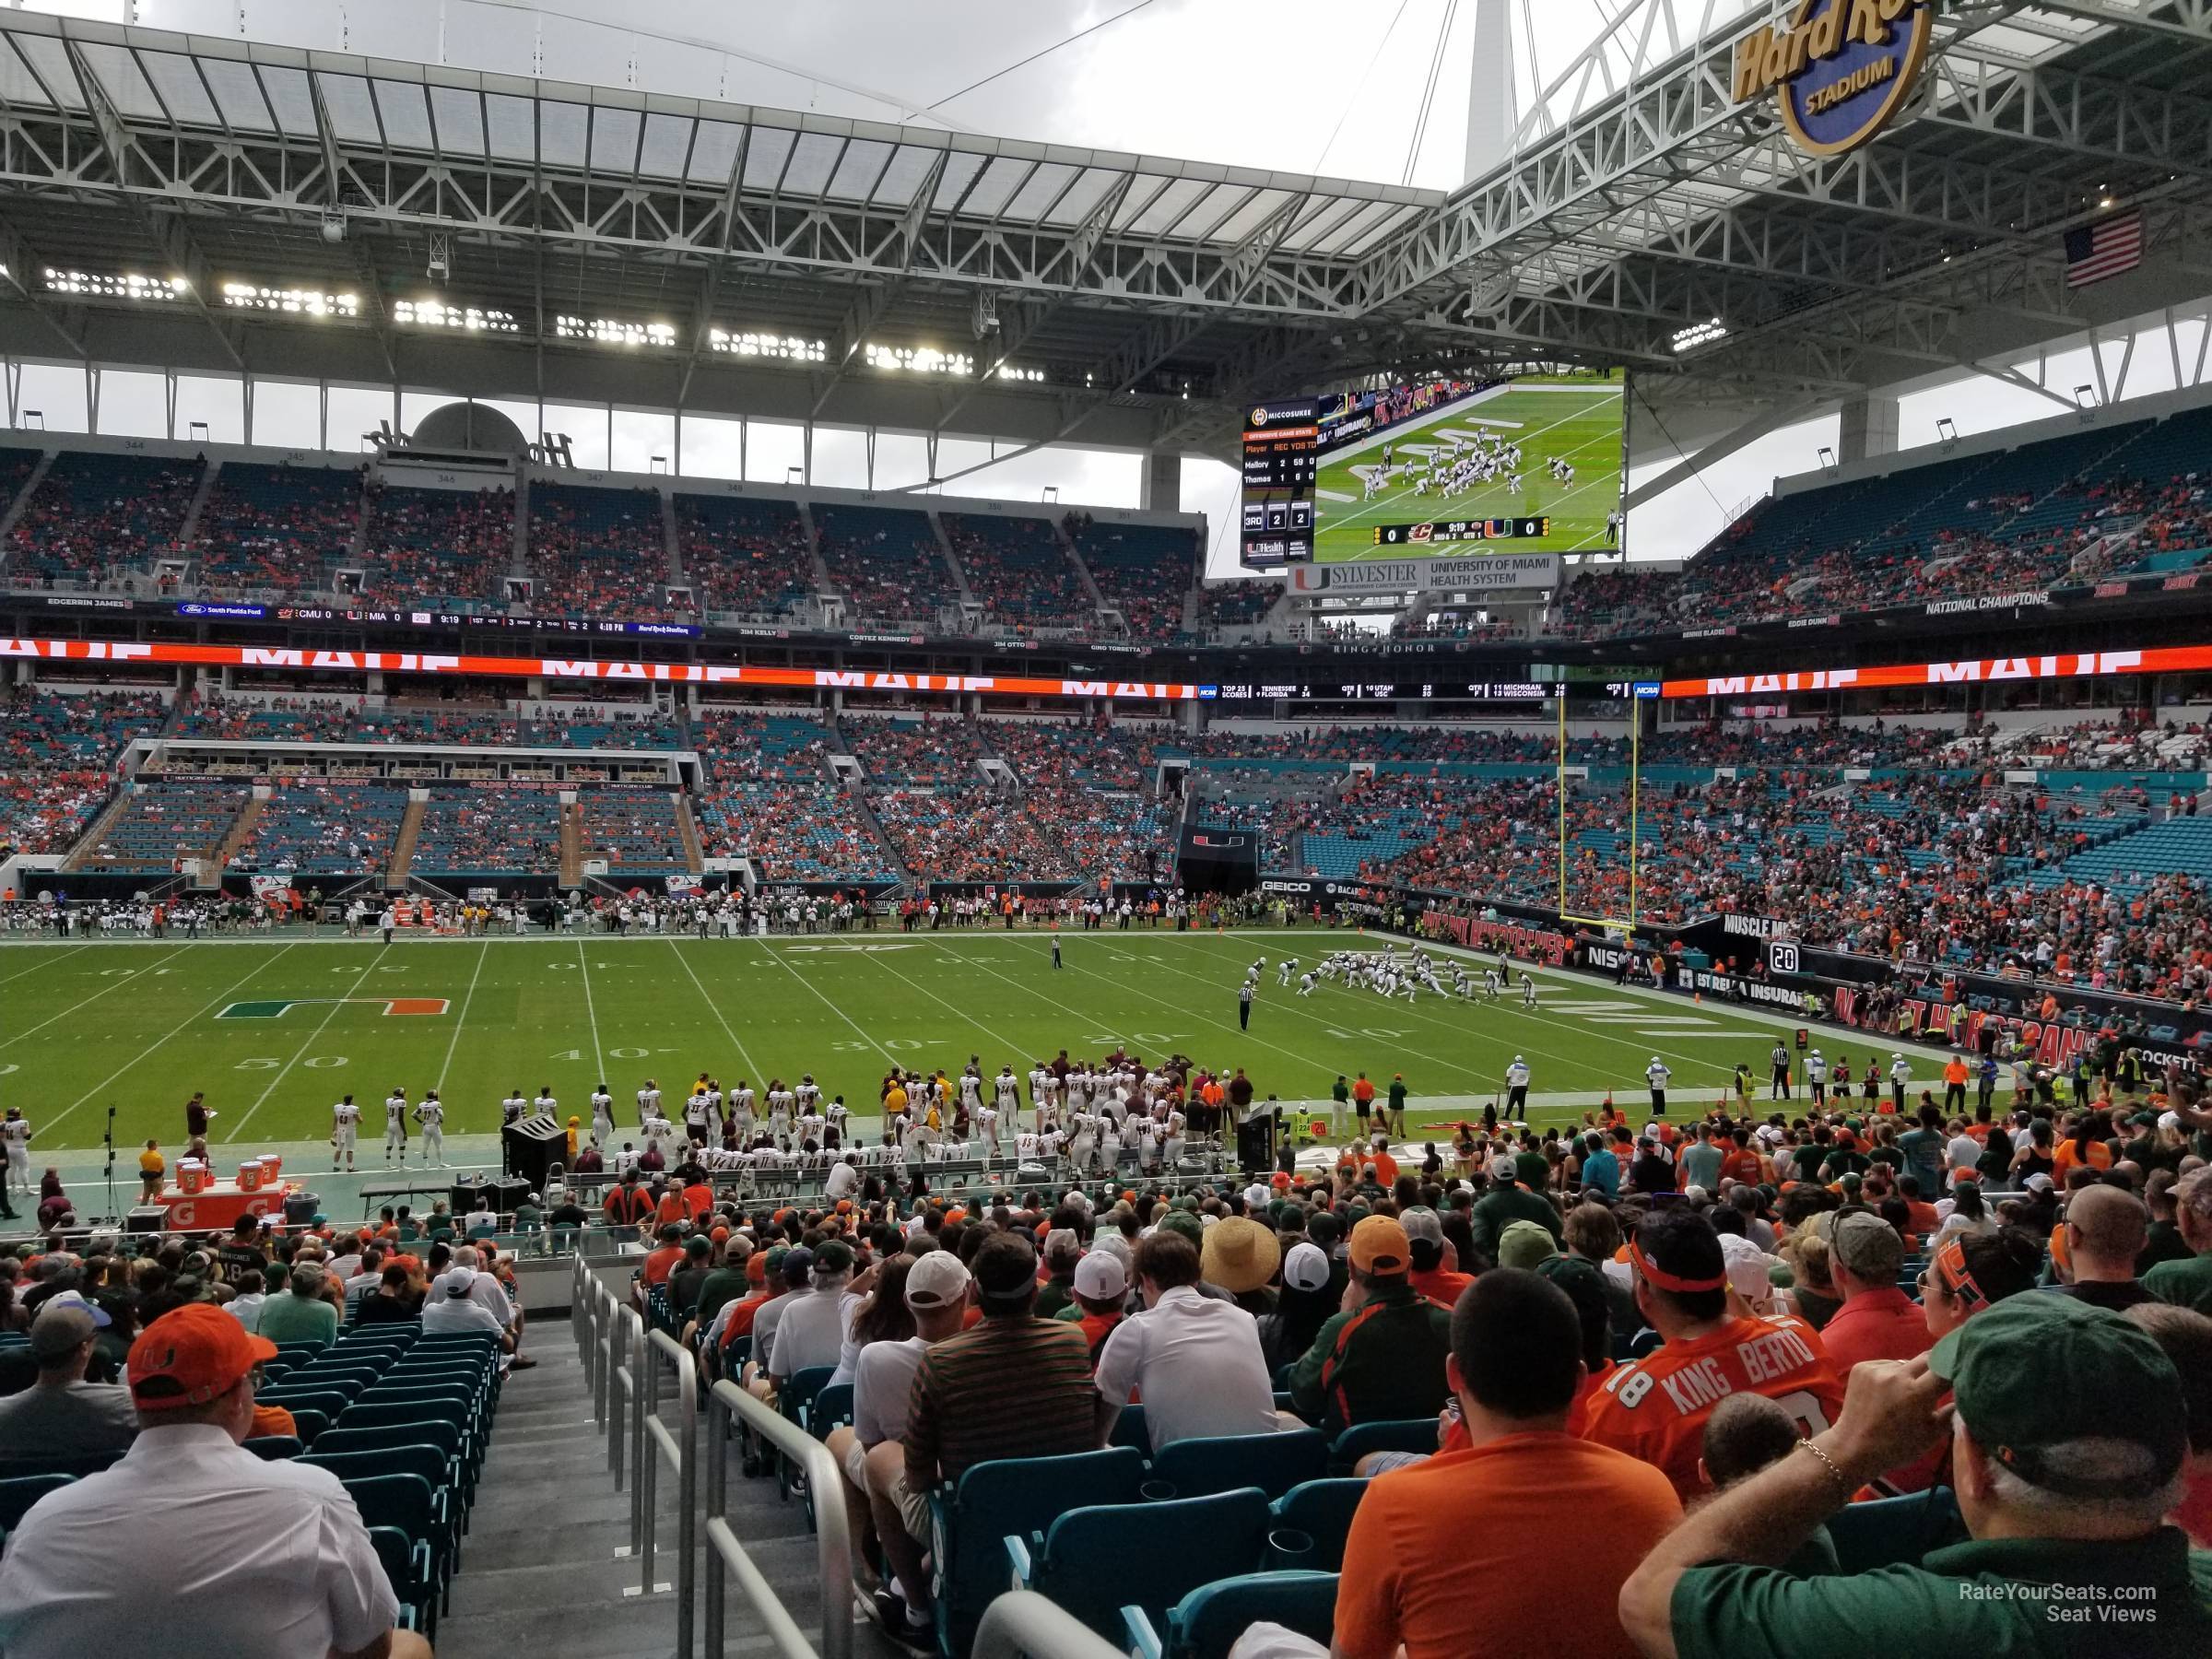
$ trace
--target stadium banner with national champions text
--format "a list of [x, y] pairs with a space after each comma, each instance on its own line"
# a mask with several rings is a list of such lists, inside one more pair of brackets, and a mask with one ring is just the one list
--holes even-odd
[[1295, 593], [1330, 592], [1341, 594], [1441, 591], [1466, 594], [1470, 598], [1537, 594], [1559, 587], [1563, 559], [1557, 554], [1500, 554], [1490, 556], [1370, 560], [1332, 564], [1292, 565], [1287, 572], [1290, 590]]
[[75, 641], [0, 637], [0, 657], [119, 665], [222, 666], [308, 673], [392, 672], [518, 679], [590, 680], [618, 684], [769, 686], [806, 689], [885, 690], [942, 694], [996, 693], [1062, 699], [1100, 698], [1192, 701], [1200, 695], [1197, 685], [1159, 682], [794, 668], [699, 663], [650, 663], [559, 658], [139, 641]]

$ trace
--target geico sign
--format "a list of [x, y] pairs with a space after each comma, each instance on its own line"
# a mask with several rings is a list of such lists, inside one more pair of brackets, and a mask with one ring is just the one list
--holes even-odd
[[1736, 42], [1732, 79], [1736, 101], [1747, 102], [1774, 91], [1783, 125], [1797, 147], [1812, 155], [1830, 156], [1849, 152], [1879, 134], [1909, 98], [1924, 61], [1933, 25], [1933, 6], [1924, 0], [1801, 0], [1786, 26], [1759, 26]]

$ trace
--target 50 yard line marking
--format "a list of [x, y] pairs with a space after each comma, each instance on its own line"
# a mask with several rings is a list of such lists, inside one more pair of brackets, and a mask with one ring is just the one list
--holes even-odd
[[48, 1121], [44, 1126], [48, 1132], [76, 1110], [100, 1093], [188, 1028], [231, 1000], [239, 991], [264, 971], [297, 947], [300, 941], [295, 940], [255, 967], [211, 1002], [150, 1044], [134, 1058]]
[[[293, 1068], [317, 1041], [331, 1021], [347, 1003], [342, 999], [334, 999], [326, 1014], [283, 1067], [279, 1069], [255, 1101], [221, 1138], [226, 1143], [236, 1140], [248, 1124]], [[382, 947], [365, 972], [372, 972], [394, 947], [389, 945]]]

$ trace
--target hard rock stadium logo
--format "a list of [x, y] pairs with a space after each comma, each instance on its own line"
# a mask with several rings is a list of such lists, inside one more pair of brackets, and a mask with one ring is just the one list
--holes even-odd
[[1740, 104], [1774, 91], [1783, 126], [1797, 147], [1816, 156], [1836, 156], [1856, 148], [1883, 131], [1912, 94], [1924, 61], [1933, 28], [1932, 0], [1799, 0], [1787, 25], [1760, 26], [1736, 42], [1734, 60], [1734, 96]]

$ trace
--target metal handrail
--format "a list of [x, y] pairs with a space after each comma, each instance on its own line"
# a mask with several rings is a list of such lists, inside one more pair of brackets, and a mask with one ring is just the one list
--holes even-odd
[[1047, 1659], [1124, 1659], [1123, 1652], [1044, 1595], [1031, 1591], [1007, 1591], [992, 1601], [984, 1610], [971, 1650], [971, 1659], [1019, 1659], [1028, 1654]]
[[[699, 1406], [698, 1376], [691, 1355], [664, 1332], [648, 1331], [641, 1355], [644, 1375], [638, 1416], [641, 1430], [634, 1487], [643, 1512], [640, 1553], [642, 1594], [652, 1594], [658, 1515], [656, 1502], [660, 1464], [664, 1458], [676, 1467], [679, 1485], [677, 1652], [679, 1659], [692, 1659], [695, 1597]], [[680, 1441], [659, 1418], [659, 1389], [665, 1368], [655, 1361], [664, 1355], [675, 1363], [681, 1413]]]
[[[709, 1391], [706, 1535], [710, 1547], [704, 1604], [705, 1659], [723, 1659], [727, 1573], [733, 1573], [776, 1648], [789, 1659], [851, 1659], [853, 1641], [852, 1559], [842, 1471], [823, 1443], [735, 1383], [723, 1380]], [[727, 1452], [732, 1417], [802, 1466], [814, 1508], [822, 1605], [821, 1640], [818, 1651], [786, 1611], [774, 1590], [750, 1559], [727, 1520]]]

